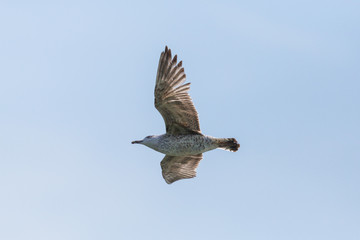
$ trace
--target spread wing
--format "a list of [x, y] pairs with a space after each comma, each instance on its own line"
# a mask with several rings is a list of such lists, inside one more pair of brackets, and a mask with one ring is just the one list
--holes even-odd
[[196, 167], [197, 169], [199, 163], [202, 159], [202, 154], [197, 154], [199, 155], [183, 156], [172, 156], [166, 155], [162, 161], [161, 162], [162, 173], [163, 177], [168, 184], [170, 184], [178, 180], [190, 178], [192, 178], [196, 176]]
[[196, 134], [200, 134], [200, 127], [198, 118], [198, 114], [194, 106], [191, 98], [187, 91], [190, 89], [190, 83], [182, 84], [185, 82], [186, 78], [182, 64], [182, 60], [177, 64], [177, 55], [175, 55], [173, 59], [171, 55], [171, 50], [166, 47], [164, 52], [161, 53], [158, 68], [154, 96], [155, 94], [155, 107], [161, 114], [165, 122], [166, 128], [166, 132], [173, 135], [190, 134], [188, 133]]

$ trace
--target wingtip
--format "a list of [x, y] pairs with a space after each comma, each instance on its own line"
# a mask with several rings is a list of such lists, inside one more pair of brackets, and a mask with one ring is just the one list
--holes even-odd
[[171, 50], [166, 44], [165, 49], [165, 53], [170, 53], [171, 55]]

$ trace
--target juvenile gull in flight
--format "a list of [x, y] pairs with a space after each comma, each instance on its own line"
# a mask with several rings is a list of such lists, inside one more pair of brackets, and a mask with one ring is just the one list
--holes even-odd
[[166, 155], [161, 162], [162, 174], [165, 181], [169, 184], [181, 179], [192, 178], [196, 176], [196, 169], [202, 157], [202, 153], [208, 151], [218, 148], [231, 151], [236, 152], [240, 146], [235, 138], [216, 138], [209, 136], [203, 135], [200, 130], [198, 114], [188, 93], [190, 87], [190, 83], [185, 83], [186, 77], [181, 61], [177, 64], [177, 55], [172, 58], [170, 49], [166, 46], [165, 51], [161, 53], [157, 73], [155, 89], [155, 107], [161, 114], [165, 122], [166, 130], [166, 134], [148, 136], [141, 140], [131, 142], [142, 144]]

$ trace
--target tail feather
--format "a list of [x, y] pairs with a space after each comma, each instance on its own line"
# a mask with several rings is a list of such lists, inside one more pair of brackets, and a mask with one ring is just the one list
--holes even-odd
[[235, 138], [222, 138], [218, 139], [218, 147], [223, 149], [226, 150], [230, 151], [235, 152], [240, 148], [240, 145]]

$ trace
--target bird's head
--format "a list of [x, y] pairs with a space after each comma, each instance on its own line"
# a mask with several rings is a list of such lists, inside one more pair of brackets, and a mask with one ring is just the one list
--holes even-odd
[[142, 140], [138, 140], [130, 142], [133, 144], [139, 144], [148, 145], [155, 140], [154, 139], [155, 136], [151, 135], [146, 137]]

